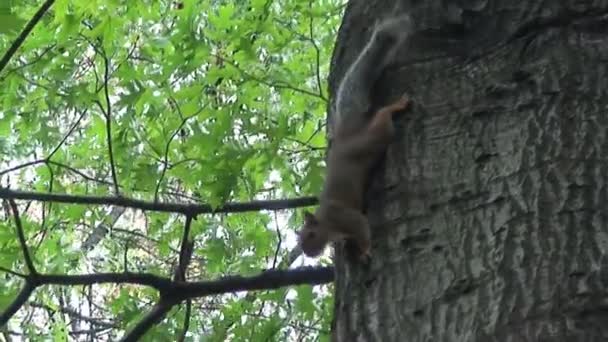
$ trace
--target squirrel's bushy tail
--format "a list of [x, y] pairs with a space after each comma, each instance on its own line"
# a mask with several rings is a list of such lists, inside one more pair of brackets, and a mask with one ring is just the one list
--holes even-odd
[[375, 83], [387, 65], [394, 61], [396, 52], [412, 31], [412, 22], [409, 15], [402, 15], [381, 22], [377, 24], [369, 41], [361, 53], [347, 71], [338, 89], [336, 101], [336, 110], [334, 114], [338, 120], [348, 120], [348, 115], [357, 115], [357, 113], [365, 113], [371, 108], [371, 92]]

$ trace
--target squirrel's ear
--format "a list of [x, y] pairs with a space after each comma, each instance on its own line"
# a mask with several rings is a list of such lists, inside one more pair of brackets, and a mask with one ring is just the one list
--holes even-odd
[[317, 222], [317, 218], [311, 213], [307, 211], [304, 211], [304, 219], [305, 223], [312, 224], [318, 223]]

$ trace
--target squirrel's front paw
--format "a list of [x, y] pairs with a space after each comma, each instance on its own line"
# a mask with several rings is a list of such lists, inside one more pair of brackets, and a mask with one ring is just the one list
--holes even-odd
[[408, 95], [407, 94], [403, 94], [399, 99], [393, 102], [389, 105], [393, 112], [399, 111], [407, 109], [410, 105], [411, 102]]
[[396, 103], [402, 109], [406, 109], [410, 104], [411, 102], [409, 97], [405, 92]]

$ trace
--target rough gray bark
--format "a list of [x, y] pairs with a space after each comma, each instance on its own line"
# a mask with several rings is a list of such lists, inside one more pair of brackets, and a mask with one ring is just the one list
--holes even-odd
[[[414, 97], [414, 110], [396, 120], [400, 139], [392, 145], [371, 189], [369, 213], [374, 231], [372, 264], [367, 268], [347, 258], [342, 248], [337, 248], [335, 260], [337, 272], [335, 314], [333, 332], [335, 341], [608, 341], [608, 190], [608, 1], [519, 0], [469, 1], [443, 0], [413, 1], [400, 1], [401, 10], [410, 11], [418, 27], [396, 66], [378, 84], [378, 103], [393, 99], [406, 90]], [[389, 16], [397, 0], [350, 1], [340, 32], [332, 63], [331, 89], [335, 90], [341, 77], [369, 37], [373, 21]]]

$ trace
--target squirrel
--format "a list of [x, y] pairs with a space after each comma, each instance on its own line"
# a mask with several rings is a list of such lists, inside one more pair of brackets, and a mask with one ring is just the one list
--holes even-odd
[[409, 99], [405, 94], [399, 99], [372, 112], [372, 89], [389, 63], [394, 61], [396, 52], [402, 43], [410, 34], [412, 25], [408, 14], [387, 20], [376, 26], [366, 46], [348, 70], [338, 88], [335, 113], [337, 117], [337, 121], [332, 144], [328, 151], [326, 176], [322, 192], [319, 197], [319, 206], [314, 214], [305, 210], [303, 227], [298, 233], [299, 246], [308, 257], [315, 257], [321, 254], [328, 243], [348, 239], [354, 240], [359, 256], [367, 260], [371, 257], [371, 232], [367, 217], [363, 214], [364, 206], [364, 192], [370, 177], [371, 170], [384, 154], [394, 135], [392, 114], [406, 109], [409, 105]]

